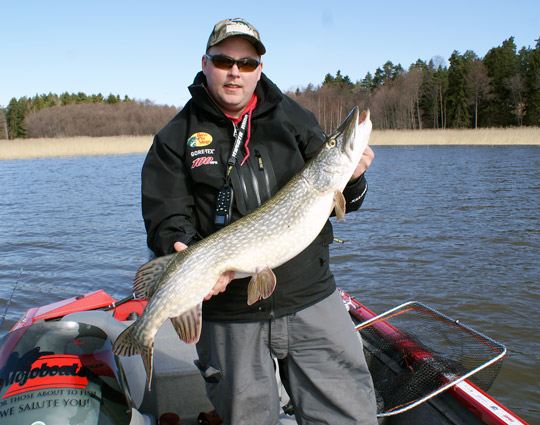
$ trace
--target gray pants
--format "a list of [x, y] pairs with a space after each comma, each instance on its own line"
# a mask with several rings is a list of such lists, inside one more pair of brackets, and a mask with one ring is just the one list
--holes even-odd
[[377, 425], [375, 398], [372, 381], [365, 360], [361, 343], [338, 292], [322, 301], [295, 314], [264, 322], [234, 323], [204, 321], [200, 340], [197, 346], [199, 358], [198, 365], [206, 381], [207, 395], [226, 425], [275, 425], [279, 419], [279, 401], [273, 357], [282, 359], [298, 424], [324, 424], [337, 425], [358, 424]]

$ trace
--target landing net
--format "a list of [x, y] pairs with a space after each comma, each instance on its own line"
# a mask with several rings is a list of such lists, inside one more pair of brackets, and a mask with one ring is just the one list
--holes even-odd
[[364, 342], [366, 358], [373, 378], [378, 400], [378, 416], [390, 416], [410, 409], [442, 392], [466, 378], [485, 392], [490, 388], [500, 369], [506, 350], [503, 345], [480, 333], [418, 302], [413, 301], [402, 305], [360, 324], [356, 328], [360, 332]]

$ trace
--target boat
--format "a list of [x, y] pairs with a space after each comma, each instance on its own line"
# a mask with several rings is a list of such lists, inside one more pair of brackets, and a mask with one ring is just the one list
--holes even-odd
[[[168, 320], [156, 335], [154, 351], [154, 368], [151, 391], [147, 389], [145, 372], [140, 356], [119, 357], [112, 354], [112, 345], [120, 333], [143, 312], [147, 301], [131, 297], [118, 301], [102, 289], [70, 298], [48, 305], [30, 308], [3, 338], [0, 347], [0, 421], [2, 425], [105, 424], [148, 425], [221, 424], [205, 394], [204, 382], [194, 363], [197, 357], [194, 345], [182, 343]], [[355, 298], [340, 290], [343, 301], [361, 337], [378, 396], [378, 423], [384, 425], [490, 424], [495, 425], [527, 423], [489, 395], [473, 377], [482, 371], [499, 367], [505, 350], [501, 345], [421, 304], [409, 304], [378, 316]], [[440, 347], [433, 347], [394, 321], [412, 313], [449, 329], [464, 334], [485, 350], [497, 354], [489, 361], [473, 365], [462, 371], [453, 364], [458, 362], [450, 355], [452, 362], [443, 363]], [[410, 400], [402, 394], [397, 406], [390, 404], [382, 386], [392, 380], [389, 376], [399, 376], [398, 387], [414, 387]], [[283, 407], [280, 417], [281, 425], [295, 424], [294, 413], [283, 385], [280, 393]], [[419, 389], [416, 379], [427, 368], [431, 372], [430, 382], [437, 380], [436, 388]], [[385, 343], [382, 351], [377, 340]], [[434, 334], [440, 335], [440, 328], [435, 328]], [[391, 388], [392, 395], [401, 392]]]

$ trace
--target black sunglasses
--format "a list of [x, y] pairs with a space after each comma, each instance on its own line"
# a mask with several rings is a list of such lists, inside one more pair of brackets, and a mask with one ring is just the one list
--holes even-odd
[[211, 60], [214, 66], [219, 69], [224, 70], [228, 70], [232, 68], [236, 64], [240, 72], [252, 72], [257, 69], [261, 62], [257, 60], [252, 58], [234, 59], [227, 56], [218, 54], [216, 55], [211, 55], [205, 54], [206, 57]]

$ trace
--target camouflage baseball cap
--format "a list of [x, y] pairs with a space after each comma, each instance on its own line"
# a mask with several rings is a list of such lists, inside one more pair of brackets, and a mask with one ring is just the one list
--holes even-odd
[[232, 19], [226, 19], [221, 21], [215, 25], [207, 43], [206, 52], [211, 47], [216, 45], [226, 39], [233, 36], [241, 36], [251, 41], [261, 56], [266, 52], [266, 50], [260, 39], [259, 33], [253, 26], [243, 19], [239, 18]]

